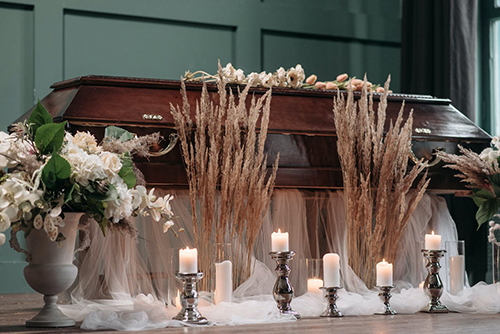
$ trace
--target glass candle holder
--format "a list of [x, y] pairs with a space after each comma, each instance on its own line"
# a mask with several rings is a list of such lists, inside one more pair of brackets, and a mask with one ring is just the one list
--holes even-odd
[[448, 268], [447, 283], [446, 290], [455, 296], [457, 294], [465, 288], [466, 277], [465, 264], [465, 244], [464, 240], [460, 240], [456, 241], [445, 241], [445, 248], [447, 252], [446, 261], [446, 267]]
[[322, 291], [320, 288], [324, 286], [323, 281], [323, 259], [306, 259], [307, 283], [307, 292], [313, 293], [315, 294], [322, 295]]

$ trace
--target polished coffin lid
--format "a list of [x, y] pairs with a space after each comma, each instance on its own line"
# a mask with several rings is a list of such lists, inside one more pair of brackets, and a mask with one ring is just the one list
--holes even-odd
[[[71, 131], [81, 130], [89, 131], [102, 138], [106, 125], [117, 125], [140, 135], [158, 131], [166, 138], [175, 130], [169, 104], [181, 105], [180, 81], [98, 76], [85, 76], [52, 84], [53, 91], [41, 101], [56, 121], [68, 120]], [[342, 189], [342, 177], [336, 147], [336, 136], [332, 110], [335, 91], [275, 88], [272, 94], [271, 111], [266, 150], [269, 156], [268, 161], [273, 163], [276, 153], [281, 153], [276, 186], [286, 188], [321, 189]], [[457, 143], [479, 152], [490, 144], [490, 136], [452, 106], [449, 99], [439, 99], [428, 96], [392, 94], [388, 97], [387, 119], [395, 119], [404, 100], [406, 117], [413, 108], [413, 149], [417, 157], [432, 158], [432, 149], [443, 146], [447, 152], [457, 153]], [[145, 175], [149, 186], [166, 187], [187, 186], [186, 176], [179, 148], [175, 147], [173, 151], [163, 157], [152, 157], [148, 160], [136, 160], [138, 166]], [[441, 192], [457, 191], [465, 189], [451, 170], [443, 168], [441, 163], [428, 169], [431, 180], [429, 188]], [[189, 100], [194, 111], [195, 100], [200, 98], [202, 84], [188, 81], [187, 86]], [[216, 85], [207, 84], [213, 102], [217, 102]], [[262, 88], [254, 88], [250, 91], [258, 97], [267, 91]], [[374, 100], [377, 106], [380, 95], [375, 93]], [[21, 119], [29, 116], [30, 110]]]

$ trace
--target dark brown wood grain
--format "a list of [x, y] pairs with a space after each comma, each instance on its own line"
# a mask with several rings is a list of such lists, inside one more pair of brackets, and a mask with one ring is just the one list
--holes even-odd
[[[57, 121], [67, 120], [72, 131], [90, 131], [102, 139], [106, 125], [118, 125], [140, 135], [158, 131], [166, 138], [175, 128], [169, 106], [182, 104], [179, 81], [151, 79], [90, 76], [86, 76], [52, 84], [53, 91], [41, 101]], [[268, 139], [266, 143], [269, 165], [280, 154], [280, 166], [276, 182], [277, 187], [311, 189], [342, 189], [342, 179], [336, 147], [336, 137], [332, 108], [337, 92], [299, 89], [277, 88], [273, 90]], [[461, 144], [479, 152], [489, 144], [490, 137], [451, 105], [451, 101], [427, 96], [390, 94], [387, 107], [388, 122], [395, 119], [405, 100], [405, 117], [413, 110], [414, 123], [413, 148], [418, 157], [432, 158], [432, 149], [443, 146], [448, 152], [457, 153], [457, 145]], [[150, 185], [158, 187], [187, 186], [180, 150], [176, 149], [166, 156], [137, 161]], [[464, 189], [451, 170], [443, 169], [441, 164], [429, 170], [432, 179], [429, 189], [440, 191], [451, 191]], [[201, 93], [201, 83], [186, 83], [192, 113]], [[208, 89], [212, 100], [216, 105], [218, 97], [215, 84], [209, 84]], [[262, 88], [254, 88], [250, 92], [258, 98], [267, 91]], [[162, 120], [144, 119], [143, 114], [160, 115]], [[379, 104], [380, 94], [374, 94], [375, 107]], [[233, 85], [228, 88], [235, 93], [238, 87]], [[357, 92], [355, 98], [361, 98]], [[23, 118], [27, 117], [29, 110]]]

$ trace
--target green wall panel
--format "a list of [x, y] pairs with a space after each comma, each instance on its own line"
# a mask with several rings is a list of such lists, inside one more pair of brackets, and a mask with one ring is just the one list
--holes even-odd
[[33, 6], [9, 5], [0, 3], [0, 95], [0, 130], [5, 131], [8, 124], [9, 124], [33, 105], [34, 99], [34, 54], [33, 45], [34, 41], [33, 20]]
[[178, 79], [188, 70], [204, 69], [211, 72], [216, 71], [218, 58], [223, 62], [234, 61], [234, 35], [235, 27], [133, 17], [129, 16], [107, 15], [94, 13], [70, 12], [64, 16], [64, 77], [69, 78], [82, 75], [93, 74]]
[[262, 56], [264, 69], [271, 72], [281, 66], [288, 68], [299, 63], [306, 69], [306, 76], [317, 73], [319, 80], [334, 80], [338, 74], [346, 72], [351, 76], [362, 78], [366, 72], [368, 77], [371, 82], [383, 84], [386, 80], [388, 75], [391, 74], [391, 88], [396, 91], [399, 89], [400, 55], [400, 49], [397, 43], [385, 43], [369, 42], [336, 38], [326, 38], [321, 36], [294, 34], [271, 31], [264, 31], [262, 37]]

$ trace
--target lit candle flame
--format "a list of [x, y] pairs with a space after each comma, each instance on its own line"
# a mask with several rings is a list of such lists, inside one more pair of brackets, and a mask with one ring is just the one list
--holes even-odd
[[278, 229], [278, 233], [281, 233], [281, 231], [282, 230]]
[[434, 235], [434, 231], [432, 231], [431, 234]]

